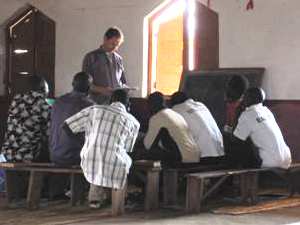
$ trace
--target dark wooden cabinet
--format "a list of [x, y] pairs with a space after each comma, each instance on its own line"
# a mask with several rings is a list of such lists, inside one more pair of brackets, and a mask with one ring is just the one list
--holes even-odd
[[35, 76], [41, 76], [45, 78], [49, 84], [50, 90], [50, 96], [54, 96], [55, 81], [54, 77], [55, 59], [55, 22], [49, 18], [37, 9], [33, 7], [29, 7], [9, 22], [6, 28], [7, 38], [7, 70], [5, 82], [6, 94], [12, 96], [17, 93], [25, 92], [29, 90], [30, 77]]

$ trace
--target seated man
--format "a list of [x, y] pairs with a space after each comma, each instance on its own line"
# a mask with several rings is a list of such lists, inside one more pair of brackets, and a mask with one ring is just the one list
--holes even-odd
[[77, 135], [70, 136], [66, 134], [62, 126], [65, 120], [70, 117], [87, 107], [92, 105], [92, 102], [88, 98], [88, 93], [90, 85], [89, 76], [86, 72], [80, 72], [75, 75], [72, 83], [73, 91], [62, 96], [57, 99], [52, 108], [51, 112], [50, 135], [49, 141], [50, 149], [50, 157], [52, 162], [59, 165], [73, 165], [80, 164], [80, 152], [84, 143], [84, 133]]
[[[259, 167], [261, 163], [261, 160], [258, 154], [258, 152], [249, 137], [246, 141], [240, 141], [233, 136], [233, 131], [237, 125], [238, 119], [241, 113], [245, 107], [242, 100], [245, 92], [249, 85], [248, 80], [244, 76], [234, 75], [228, 82], [226, 86], [225, 96], [226, 110], [226, 118], [223, 133], [223, 141], [225, 152], [225, 156], [227, 164], [229, 168], [237, 168], [245, 167], [243, 168], [255, 167]], [[241, 158], [239, 155], [240, 153], [240, 149], [244, 149], [242, 153], [244, 157]]]
[[81, 152], [81, 166], [85, 177], [90, 184], [89, 200], [91, 208], [99, 208], [103, 202], [108, 188], [123, 189], [126, 182], [127, 177], [132, 161], [128, 154], [132, 150], [139, 131], [140, 124], [132, 115], [128, 113], [126, 109], [129, 104], [128, 94], [123, 90], [117, 90], [113, 92], [110, 105], [94, 105], [83, 110], [66, 120], [64, 126], [66, 131], [76, 133], [85, 132], [85, 143]]
[[200, 162], [211, 164], [220, 162], [223, 157], [219, 157], [224, 155], [223, 142], [223, 138], [221, 133], [213, 117], [207, 107], [203, 103], [195, 101], [189, 98], [182, 92], [175, 92], [171, 97], [170, 102], [173, 110], [180, 114], [184, 118], [187, 123], [196, 142], [198, 149], [201, 149], [201, 158]]
[[1, 151], [7, 161], [11, 162], [45, 161], [49, 160], [49, 155], [47, 143], [48, 137], [47, 133], [50, 116], [50, 107], [45, 100], [48, 93], [48, 86], [45, 80], [38, 76], [32, 76], [31, 84], [32, 86], [30, 92], [15, 95], [12, 101], [8, 112], [7, 129], [3, 145]]
[[233, 133], [232, 132], [235, 127], [237, 123], [237, 120], [240, 114], [244, 107], [241, 103], [242, 103], [242, 100], [243, 96], [249, 85], [248, 81], [245, 77], [241, 76], [235, 75], [228, 81], [225, 92], [226, 112], [226, 119], [224, 129], [225, 132]]
[[200, 158], [200, 150], [197, 146], [194, 140], [186, 122], [182, 116], [173, 110], [165, 107], [165, 102], [162, 93], [158, 92], [153, 92], [148, 98], [148, 102], [151, 113], [151, 117], [149, 121], [149, 126], [146, 135], [144, 139], [144, 146], [148, 151], [145, 158], [155, 160], [160, 160], [165, 163], [184, 162], [184, 163], [199, 162]]
[[[246, 91], [244, 98], [244, 104], [246, 107], [245, 111], [242, 112], [238, 120], [238, 123], [234, 131], [233, 135], [244, 142], [249, 136], [253, 143], [258, 149], [259, 156], [262, 160], [261, 167], [275, 167], [288, 168], [291, 163], [291, 155], [289, 147], [286, 144], [283, 137], [280, 129], [271, 111], [266, 107], [262, 105], [263, 100], [264, 102], [265, 95], [262, 89], [258, 88], [251, 88]], [[245, 157], [244, 156], [241, 148], [241, 157]]]

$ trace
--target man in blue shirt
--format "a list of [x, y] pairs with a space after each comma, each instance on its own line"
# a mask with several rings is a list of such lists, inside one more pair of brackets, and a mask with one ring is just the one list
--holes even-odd
[[62, 127], [65, 120], [70, 117], [87, 107], [92, 105], [92, 102], [88, 98], [88, 93], [91, 81], [90, 77], [87, 73], [83, 72], [79, 72], [74, 76], [72, 84], [73, 88], [73, 91], [62, 96], [57, 99], [52, 108], [51, 116], [50, 133], [49, 145], [50, 149], [50, 155], [51, 161], [59, 165], [80, 165], [80, 152], [84, 143], [84, 134], [75, 135], [71, 136], [67, 135]]

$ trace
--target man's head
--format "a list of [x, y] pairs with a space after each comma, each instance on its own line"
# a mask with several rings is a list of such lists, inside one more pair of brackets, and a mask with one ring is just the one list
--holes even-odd
[[32, 86], [32, 90], [35, 91], [41, 92], [47, 95], [49, 94], [49, 86], [47, 82], [43, 77], [39, 76], [32, 76], [31, 81]]
[[90, 87], [91, 81], [92, 78], [87, 73], [83, 72], [78, 72], [80, 73], [75, 74], [73, 78], [72, 84], [73, 88], [74, 91], [84, 93], [88, 93]]
[[173, 93], [171, 97], [170, 102], [171, 107], [176, 106], [174, 105], [180, 104], [186, 101], [188, 98], [185, 93], [179, 91], [174, 93]]
[[111, 99], [111, 103], [116, 102], [121, 102], [127, 109], [129, 106], [129, 97], [127, 91], [120, 89], [116, 90], [112, 93]]
[[121, 30], [117, 27], [111, 27], [105, 32], [104, 37], [103, 44], [102, 46], [106, 52], [113, 52], [117, 50], [122, 43], [124, 39], [124, 36]]
[[265, 100], [265, 92], [260, 88], [255, 87], [253, 88], [249, 88], [246, 92], [243, 100], [246, 107], [250, 107], [249, 106], [261, 103]]
[[249, 85], [248, 81], [245, 77], [236, 75], [232, 77], [227, 84], [225, 95], [227, 101], [235, 101], [239, 100], [244, 93], [248, 87]]
[[151, 114], [154, 114], [158, 112], [162, 109], [165, 108], [165, 102], [163, 94], [160, 92], [155, 92], [149, 95], [147, 100]]

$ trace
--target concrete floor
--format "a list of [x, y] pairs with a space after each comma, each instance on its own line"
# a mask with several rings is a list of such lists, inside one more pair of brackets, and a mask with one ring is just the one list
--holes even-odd
[[146, 213], [139, 211], [128, 210], [124, 216], [114, 218], [109, 215], [110, 211], [109, 208], [101, 210], [90, 210], [87, 206], [79, 207], [75, 207], [71, 208], [68, 204], [60, 202], [55, 202], [45, 207], [46, 202], [41, 209], [36, 211], [29, 211], [24, 208], [10, 209], [3, 205], [0, 208], [0, 224], [3, 225], [82, 225], [110, 225], [129, 224], [162, 225], [236, 225], [240, 224], [247, 225], [296, 225], [300, 225], [300, 207], [288, 208], [261, 213], [256, 213], [237, 216], [222, 215], [218, 215], [210, 213], [201, 213], [197, 215], [185, 215], [182, 209], [162, 209], [156, 212], [150, 213]]

